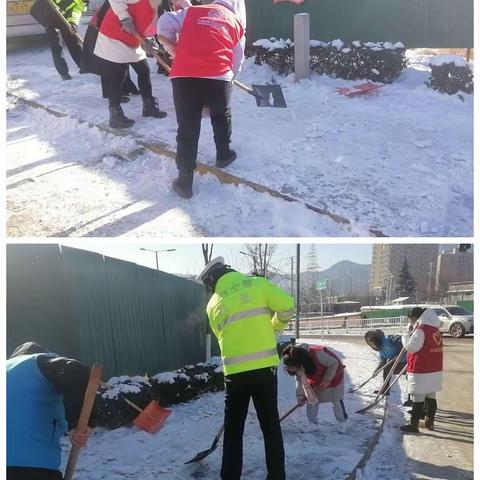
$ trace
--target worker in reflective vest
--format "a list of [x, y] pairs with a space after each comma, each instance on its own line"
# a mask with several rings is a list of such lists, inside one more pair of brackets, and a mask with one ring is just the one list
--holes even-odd
[[[80, 66], [82, 51], [82, 44], [79, 38], [75, 33], [78, 27], [82, 15], [89, 4], [89, 0], [53, 0], [53, 4], [48, 0], [35, 0], [30, 11], [31, 16], [40, 24], [45, 28], [46, 34], [50, 47], [55, 67], [63, 81], [73, 79], [69, 73], [69, 68], [64, 56], [62, 42], [65, 44], [77, 66]], [[70, 27], [61, 20], [59, 14], [62, 15]]]
[[282, 332], [294, 314], [294, 298], [263, 277], [249, 277], [230, 268], [220, 256], [208, 263], [198, 277], [214, 293], [206, 307], [210, 325], [219, 342], [225, 377], [225, 427], [221, 479], [226, 480], [239, 480], [241, 476], [242, 462], [243, 431], [250, 401], [252, 397], [264, 438], [268, 476], [269, 480], [285, 480], [283, 440], [280, 425], [277, 406], [277, 369], [279, 358], [276, 347], [276, 332]]

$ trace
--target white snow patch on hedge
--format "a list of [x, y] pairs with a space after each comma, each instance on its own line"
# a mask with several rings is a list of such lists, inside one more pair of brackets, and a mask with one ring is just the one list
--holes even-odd
[[447, 64], [454, 63], [456, 67], [466, 67], [467, 63], [464, 58], [458, 55], [448, 54], [443, 55], [439, 55], [434, 57], [430, 60], [430, 66], [439, 66]]

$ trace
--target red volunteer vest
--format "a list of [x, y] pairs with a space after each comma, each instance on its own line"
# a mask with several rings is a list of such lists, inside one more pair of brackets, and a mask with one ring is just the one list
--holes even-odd
[[335, 387], [339, 385], [343, 379], [344, 371], [344, 366], [335, 354], [324, 346], [319, 345], [317, 346], [309, 346], [309, 354], [311, 358], [314, 362], [316, 367], [316, 371], [314, 375], [306, 375], [308, 382], [312, 387], [312, 388], [316, 388], [321, 382], [322, 384], [322, 379], [327, 369], [327, 367], [319, 362], [316, 353], [318, 351], [323, 351], [337, 360], [338, 364], [337, 370], [333, 379], [329, 384], [327, 388], [331, 387]]
[[[110, 7], [100, 27], [100, 32], [112, 39], [118, 40], [131, 47], [137, 47], [141, 44], [134, 36], [124, 31], [121, 26], [120, 20]], [[141, 0], [134, 4], [129, 4], [127, 8], [128, 11], [133, 20], [136, 30], [140, 35], [144, 35], [151, 25], [155, 15], [155, 11], [152, 7], [149, 0]]]
[[189, 7], [187, 11], [172, 67], [171, 76], [188, 77], [196, 78], [221, 76], [232, 70], [233, 64], [233, 49], [243, 36], [244, 30], [234, 13], [222, 5], [212, 4]]
[[416, 328], [423, 331], [425, 335], [425, 341], [423, 346], [417, 353], [408, 353], [407, 360], [407, 373], [431, 373], [438, 372], [443, 370], [443, 345], [441, 333], [439, 332], [438, 328], [427, 325], [420, 325]]

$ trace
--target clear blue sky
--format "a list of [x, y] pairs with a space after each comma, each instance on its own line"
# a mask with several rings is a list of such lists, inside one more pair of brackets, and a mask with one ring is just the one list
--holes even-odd
[[[196, 274], [202, 269], [204, 264], [201, 247], [201, 243], [196, 244], [183, 242], [166, 244], [159, 242], [153, 243], [149, 241], [142, 242], [137, 240], [133, 241], [102, 239], [83, 239], [81, 240], [63, 240], [60, 244], [82, 249], [94, 251], [108, 256], [129, 261], [152, 268], [156, 268], [154, 253], [140, 250], [144, 248], [158, 250], [176, 249], [176, 251], [159, 253], [159, 269], [171, 273]], [[372, 244], [316, 244], [317, 263], [322, 270], [342, 260], [348, 260], [362, 264], [371, 264]], [[232, 267], [244, 272], [249, 272], [248, 264], [244, 255], [238, 253], [245, 248], [245, 243], [214, 243], [213, 256], [223, 256]], [[290, 257], [296, 257], [296, 244], [279, 244], [274, 257], [273, 265], [280, 270], [286, 272], [290, 272]], [[301, 244], [301, 270], [307, 268], [307, 256], [312, 244]]]

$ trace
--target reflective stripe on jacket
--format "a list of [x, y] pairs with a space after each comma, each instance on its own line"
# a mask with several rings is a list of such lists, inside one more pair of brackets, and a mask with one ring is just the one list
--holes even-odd
[[278, 365], [279, 359], [276, 347], [276, 331], [280, 332], [284, 329], [293, 315], [294, 300], [291, 296], [263, 277], [250, 277], [238, 272], [229, 272], [221, 277], [218, 281], [214, 293], [207, 306], [207, 312], [212, 330], [218, 339], [220, 346], [225, 375], [243, 372]]

